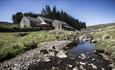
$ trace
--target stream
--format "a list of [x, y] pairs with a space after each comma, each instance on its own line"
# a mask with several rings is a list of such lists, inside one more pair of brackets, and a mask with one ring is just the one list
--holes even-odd
[[94, 55], [95, 53], [94, 54], [95, 48], [95, 44], [93, 43], [88, 42], [90, 41], [84, 41], [86, 42], [82, 42], [72, 48], [70, 51], [73, 55], [80, 56], [81, 54], [85, 54], [88, 58], [88, 55], [90, 57]]
[[[79, 61], [79, 64], [83, 65], [85, 68], [86, 69], [90, 70], [94, 69], [101, 70], [112, 70], [112, 67], [110, 66], [111, 62], [107, 61], [102, 55], [99, 54], [101, 53], [96, 52], [95, 47], [95, 43], [91, 43], [88, 41], [83, 41], [85, 42], [81, 42], [77, 45], [72, 48], [71, 48], [69, 52], [73, 55], [76, 56], [77, 61]], [[102, 53], [100, 54], [104, 54], [104, 55], [106, 54]], [[83, 63], [80, 63], [81, 62]]]
[[112, 70], [112, 67], [110, 65], [111, 63], [103, 58], [101, 55], [97, 55], [95, 51], [94, 53], [95, 49], [95, 44], [93, 43], [88, 42], [90, 41], [84, 41], [86, 42], [82, 42], [75, 46], [72, 47], [74, 48], [69, 49], [67, 56], [69, 57], [65, 58], [51, 57], [50, 58], [49, 57], [50, 61], [41, 61], [38, 63], [34, 65], [34, 64], [30, 66], [28, 70], [40, 70], [38, 69], [43, 70]]

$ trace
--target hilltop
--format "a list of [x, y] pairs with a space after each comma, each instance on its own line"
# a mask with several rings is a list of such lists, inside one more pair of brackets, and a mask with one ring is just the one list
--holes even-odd
[[115, 25], [115, 21], [114, 23], [109, 23], [101, 24], [93, 25], [86, 27], [89, 28], [96, 29], [105, 27], [110, 26], [111, 26]]

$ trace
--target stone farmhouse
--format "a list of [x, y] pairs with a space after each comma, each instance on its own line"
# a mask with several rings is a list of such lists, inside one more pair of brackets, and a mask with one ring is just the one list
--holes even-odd
[[49, 29], [62, 30], [73, 30], [74, 28], [64, 22], [58, 20], [54, 20], [43, 17], [39, 16], [36, 18], [31, 17], [27, 16], [23, 16], [23, 17], [20, 23], [20, 28], [36, 28]]

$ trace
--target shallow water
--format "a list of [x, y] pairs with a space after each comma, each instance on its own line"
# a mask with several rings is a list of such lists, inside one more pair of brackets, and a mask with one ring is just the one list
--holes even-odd
[[95, 45], [94, 43], [90, 43], [89, 41], [84, 41], [86, 42], [82, 42], [72, 48], [70, 51], [73, 55], [77, 55], [78, 56], [82, 54], [82, 53], [86, 55], [87, 56], [93, 56], [94, 55]]

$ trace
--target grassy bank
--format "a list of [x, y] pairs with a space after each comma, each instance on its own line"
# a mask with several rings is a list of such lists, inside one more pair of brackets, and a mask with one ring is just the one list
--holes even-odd
[[96, 49], [100, 50], [104, 50], [104, 52], [109, 53], [110, 53], [112, 58], [113, 58], [113, 59], [115, 63], [115, 26], [105, 26], [107, 27], [102, 27], [100, 31], [98, 31], [94, 32], [94, 36], [96, 40], [97, 38]]
[[16, 32], [4, 33], [0, 33], [0, 61], [6, 60], [13, 57], [17, 56], [19, 54], [23, 53], [28, 50], [35, 48], [39, 46], [39, 43], [48, 41], [61, 40], [68, 40], [73, 39], [76, 35], [76, 33], [72, 31], [39, 31], [37, 32]]

